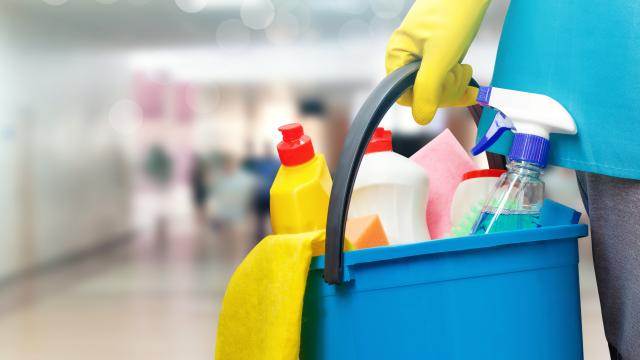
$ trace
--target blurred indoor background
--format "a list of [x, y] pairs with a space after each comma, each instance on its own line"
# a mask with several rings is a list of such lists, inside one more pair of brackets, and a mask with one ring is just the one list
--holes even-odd
[[[384, 73], [384, 49], [389, 36], [411, 5], [411, 0], [4, 0], [0, 2], [0, 305], [0, 359], [212, 359], [217, 317], [227, 280], [244, 254], [268, 231], [268, 187], [279, 165], [275, 151], [279, 124], [301, 121], [319, 151], [326, 155], [330, 167], [334, 166], [354, 113]], [[394, 144], [399, 152], [411, 154], [448, 126], [467, 149], [476, 134], [470, 117], [461, 109], [441, 111], [432, 125], [420, 128], [412, 121], [409, 109], [393, 107], [383, 124], [394, 131]], [[588, 242], [580, 250], [586, 359], [604, 359], [606, 353]], [[489, 83], [502, 21], [509, 1], [494, 0], [481, 30], [466, 59], [479, 83]]]

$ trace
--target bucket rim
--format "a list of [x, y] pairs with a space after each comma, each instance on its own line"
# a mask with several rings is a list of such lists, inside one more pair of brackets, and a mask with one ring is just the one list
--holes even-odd
[[[411, 244], [394, 245], [349, 251], [344, 253], [344, 265], [347, 266], [424, 255], [490, 248], [499, 246], [514, 245], [535, 242], [559, 240], [574, 238], [582, 238], [588, 234], [588, 226], [584, 224], [572, 224], [568, 225], [551, 226], [533, 229], [510, 231], [490, 234], [472, 235], [460, 237], [432, 240]], [[324, 269], [325, 255], [312, 258], [309, 271]]]

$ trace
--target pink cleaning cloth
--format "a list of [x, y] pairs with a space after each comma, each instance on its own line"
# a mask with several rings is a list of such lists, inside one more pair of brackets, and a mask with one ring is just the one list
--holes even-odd
[[463, 174], [469, 171], [477, 169], [477, 167], [468, 154], [449, 130], [445, 129], [442, 133], [413, 155], [410, 158], [426, 170], [430, 181], [426, 216], [426, 220], [431, 239], [438, 239], [447, 235], [451, 229], [450, 208], [456, 188], [462, 180]]

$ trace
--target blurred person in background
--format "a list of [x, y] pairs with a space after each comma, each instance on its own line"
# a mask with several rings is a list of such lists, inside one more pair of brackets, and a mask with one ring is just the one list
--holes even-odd
[[190, 181], [192, 197], [193, 202], [196, 212], [197, 220], [201, 222], [201, 223], [206, 222], [206, 203], [208, 195], [207, 181], [208, 182], [206, 163], [204, 159], [200, 156], [196, 156], [194, 160]]
[[208, 212], [211, 219], [214, 230], [218, 232], [223, 245], [230, 247], [234, 261], [240, 261], [249, 250], [251, 241], [255, 226], [252, 210], [252, 203], [254, 195], [259, 183], [255, 176], [241, 166], [239, 161], [231, 155], [226, 154], [222, 156], [222, 168], [220, 172], [213, 176], [207, 203]]
[[164, 188], [168, 186], [172, 178], [173, 162], [163, 145], [155, 144], [148, 151], [144, 163], [144, 171], [147, 177], [151, 182], [154, 185], [159, 188]]
[[146, 178], [154, 190], [156, 199], [160, 205], [158, 208], [160, 211], [154, 220], [154, 225], [156, 238], [160, 240], [165, 240], [167, 236], [168, 216], [165, 212], [167, 210], [166, 203], [170, 185], [172, 180], [174, 164], [172, 159], [163, 145], [159, 144], [154, 144], [148, 150], [145, 156], [143, 164], [143, 170]]
[[[554, 164], [576, 169], [584, 204], [590, 218], [594, 262], [606, 338], [612, 359], [640, 360], [640, 240], [640, 211], [637, 206], [640, 195], [640, 149], [637, 145], [637, 79], [640, 74], [640, 39], [637, 35], [637, 20], [640, 15], [640, 7], [632, 1], [611, 1], [603, 3], [592, 1], [569, 2], [540, 0], [536, 1], [511, 1], [505, 20], [492, 82], [501, 87], [549, 95], [565, 104], [574, 117], [578, 130], [578, 137], [554, 137]], [[475, 103], [477, 89], [468, 86], [472, 73], [471, 65], [461, 64], [482, 22], [490, 0], [417, 0], [397, 30], [391, 35], [386, 54], [386, 72], [391, 72], [408, 63], [420, 60], [421, 64], [413, 88], [403, 94], [398, 103], [411, 107], [415, 121], [424, 125], [431, 121], [439, 107], [467, 106]], [[485, 110], [483, 123], [491, 120], [491, 114]], [[597, 101], [592, 100], [597, 92]]]
[[256, 218], [256, 224], [255, 243], [257, 243], [270, 232], [269, 213], [270, 215], [270, 189], [278, 171], [280, 166], [280, 162], [273, 154], [273, 146], [270, 142], [266, 142], [264, 147], [262, 156], [254, 157], [249, 157], [245, 160], [244, 167], [254, 175], [257, 180], [257, 185], [254, 194], [252, 204]]

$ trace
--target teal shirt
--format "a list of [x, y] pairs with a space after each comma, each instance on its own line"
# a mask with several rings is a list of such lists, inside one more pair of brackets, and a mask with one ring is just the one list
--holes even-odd
[[[505, 21], [499, 46], [492, 84], [494, 86], [549, 95], [564, 105], [576, 121], [578, 132], [577, 136], [551, 135], [550, 164], [622, 178], [640, 179], [640, 0], [512, 0]], [[502, 139], [489, 150], [507, 155], [513, 137], [505, 134]], [[479, 137], [484, 133], [493, 119], [494, 111], [485, 108], [479, 130]]]

